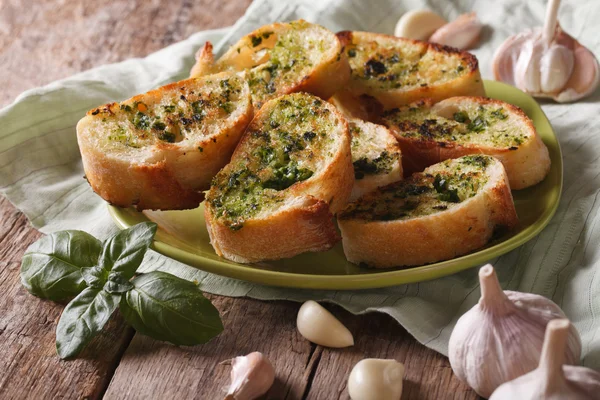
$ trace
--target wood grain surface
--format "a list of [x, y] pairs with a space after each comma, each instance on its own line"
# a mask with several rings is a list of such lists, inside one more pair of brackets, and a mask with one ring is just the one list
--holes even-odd
[[[476, 395], [453, 376], [447, 359], [419, 344], [389, 316], [381, 314], [354, 316], [336, 307], [329, 307], [354, 333], [356, 344], [353, 348], [335, 350], [313, 345], [303, 339], [295, 330], [295, 318], [299, 305], [291, 302], [270, 302], [209, 296], [221, 313], [226, 330], [215, 340], [203, 346], [177, 347], [136, 334], [116, 314], [102, 334], [93, 341], [76, 361], [62, 361], [56, 356], [54, 340], [56, 324], [64, 305], [34, 298], [21, 286], [18, 273], [22, 254], [40, 235], [7, 200], [0, 198], [0, 399], [79, 399], [83, 398], [132, 399], [221, 399], [229, 382], [230, 367], [218, 364], [224, 360], [254, 351], [262, 351], [273, 361], [278, 377], [265, 399], [347, 399], [346, 380], [353, 365], [364, 357], [394, 358], [406, 364], [406, 375], [403, 399], [476, 399]], [[146, 55], [201, 30], [231, 25], [243, 14], [250, 1], [193, 0], [121, 0], [102, 2], [78, 0], [46, 1], [2, 0], [0, 6], [0, 104], [5, 106], [23, 91], [98, 65]]]

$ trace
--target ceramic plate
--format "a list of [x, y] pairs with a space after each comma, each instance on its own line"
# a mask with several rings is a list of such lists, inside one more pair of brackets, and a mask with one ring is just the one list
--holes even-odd
[[109, 206], [110, 213], [119, 227], [126, 228], [142, 221], [153, 220], [160, 225], [152, 248], [158, 252], [196, 268], [220, 275], [263, 284], [300, 288], [329, 289], [354, 289], [383, 287], [428, 280], [448, 275], [476, 266], [510, 251], [532, 239], [548, 224], [559, 203], [562, 187], [562, 158], [559, 143], [547, 118], [536, 101], [530, 96], [511, 86], [493, 81], [485, 81], [485, 88], [489, 97], [502, 100], [522, 108], [533, 121], [538, 132], [549, 150], [552, 163], [550, 173], [542, 183], [524, 190], [512, 191], [520, 223], [519, 227], [511, 233], [496, 239], [481, 250], [450, 260], [418, 267], [377, 270], [357, 266], [345, 260], [341, 242], [328, 252], [302, 254], [290, 259], [246, 265], [230, 262], [217, 256], [210, 244], [204, 221], [202, 204], [198, 209], [182, 211], [150, 212], [141, 212]]

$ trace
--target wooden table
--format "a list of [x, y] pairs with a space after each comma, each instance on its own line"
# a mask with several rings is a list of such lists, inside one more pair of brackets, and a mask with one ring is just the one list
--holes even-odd
[[[58, 398], [223, 399], [223, 387], [228, 386], [230, 367], [219, 365], [220, 361], [254, 351], [265, 352], [275, 365], [278, 379], [266, 397], [270, 399], [347, 399], [346, 381], [353, 364], [365, 357], [393, 358], [406, 364], [404, 399], [470, 399], [478, 397], [454, 377], [446, 358], [420, 345], [390, 317], [380, 314], [354, 316], [337, 307], [329, 307], [354, 333], [356, 344], [351, 349], [333, 350], [313, 345], [302, 338], [294, 328], [298, 304], [209, 296], [222, 314], [226, 330], [217, 338], [208, 344], [191, 348], [178, 348], [135, 333], [116, 313], [102, 334], [93, 341], [78, 359], [67, 362], [59, 360], [55, 351], [55, 328], [63, 306], [33, 297], [21, 285], [19, 279], [20, 260], [25, 249], [41, 235], [28, 224], [25, 217], [6, 200], [0, 197], [0, 399], [53, 399]], [[171, 0], [167, 2], [136, 0], [94, 2], [81, 0], [37, 1], [14, 0], [0, 3], [0, 105], [6, 105], [22, 91], [98, 65], [146, 55], [201, 30], [231, 25], [243, 14], [251, 0]]]

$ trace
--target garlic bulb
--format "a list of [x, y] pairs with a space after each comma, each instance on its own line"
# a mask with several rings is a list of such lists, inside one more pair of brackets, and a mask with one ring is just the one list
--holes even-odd
[[495, 79], [511, 84], [535, 96], [552, 98], [559, 102], [566, 102], [578, 100], [592, 93], [597, 87], [600, 82], [600, 65], [593, 54], [576, 40], [561, 29], [557, 22], [557, 16], [560, 0], [550, 0], [547, 11], [544, 27], [524, 32], [508, 38], [500, 47], [494, 56], [493, 65]]
[[231, 376], [231, 385], [224, 400], [253, 400], [265, 394], [274, 383], [275, 373], [273, 366], [267, 358], [260, 352], [254, 352], [247, 355], [234, 358], [231, 362], [232, 367]]
[[460, 16], [455, 20], [439, 28], [429, 37], [428, 41], [445, 45], [460, 49], [462, 50], [472, 48], [478, 43], [483, 25], [481, 23], [474, 12], [471, 12]]
[[550, 400], [560, 400], [564, 399], [575, 400], [583, 400], [596, 398], [600, 397], [600, 373], [588, 368], [564, 365], [564, 356], [568, 338], [572, 328], [570, 322], [566, 319], [558, 319], [548, 323], [541, 357], [539, 365], [535, 370], [516, 379], [503, 384], [491, 395], [490, 400], [535, 400], [539, 399]]
[[420, 40], [426, 40], [438, 29], [445, 25], [446, 21], [442, 17], [431, 11], [427, 10], [412, 10], [402, 15], [395, 28], [394, 35], [398, 37]]
[[[483, 397], [489, 397], [495, 389], [503, 383], [516, 378], [536, 368], [540, 358], [546, 325], [553, 319], [566, 317], [561, 309], [549, 299], [539, 295], [509, 291], [502, 291], [493, 267], [488, 264], [479, 270], [481, 297], [478, 303], [458, 320], [449, 340], [449, 360], [454, 373]], [[565, 361], [570, 364], [578, 364], [581, 353], [581, 341], [576, 330], [572, 326], [569, 332], [568, 345], [565, 350]]]
[[301, 306], [297, 316], [297, 328], [301, 335], [311, 342], [328, 347], [339, 348], [351, 346], [354, 344], [353, 336], [347, 328], [328, 311], [316, 302], [311, 300], [306, 302]]
[[348, 380], [348, 392], [352, 400], [400, 400], [402, 392], [402, 381], [404, 373], [404, 365], [394, 360], [376, 359], [364, 359], [359, 362], [353, 367]]

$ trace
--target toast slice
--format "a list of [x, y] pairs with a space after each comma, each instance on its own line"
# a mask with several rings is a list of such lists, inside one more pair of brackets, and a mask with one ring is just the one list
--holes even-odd
[[450, 259], [482, 247], [490, 240], [495, 229], [502, 227], [510, 229], [516, 226], [518, 221], [507, 177], [501, 162], [492, 157], [484, 155], [470, 155], [431, 166], [421, 173], [417, 173], [404, 180], [379, 189], [350, 204], [344, 211], [338, 214], [338, 225], [342, 233], [344, 252], [348, 260], [354, 263], [380, 268], [399, 266], [415, 266]]
[[450, 158], [455, 158], [469, 154], [487, 154], [496, 157], [504, 164], [512, 189], [522, 189], [536, 184], [544, 179], [550, 168], [550, 160], [548, 150], [537, 133], [532, 122], [520, 108], [501, 101], [478, 97], [453, 97], [435, 104], [430, 99], [384, 112], [381, 122], [389, 128], [399, 141], [403, 154], [404, 169], [409, 173], [422, 170], [428, 166]]
[[246, 82], [235, 74], [226, 73], [195, 79], [190, 79], [170, 84], [118, 103], [110, 103], [90, 111], [77, 125], [77, 137], [87, 179], [94, 191], [111, 204], [122, 207], [135, 206], [138, 210], [151, 209], [166, 210], [196, 208], [203, 199], [203, 190], [209, 189], [211, 179], [227, 163], [245, 128], [251, 121], [253, 113], [249, 88]]
[[386, 127], [357, 119], [348, 119], [350, 132], [352, 136], [351, 149], [355, 180], [350, 200], [353, 201], [365, 194], [379, 187], [401, 180], [403, 175], [400, 146], [394, 137]]
[[311, 93], [324, 99], [328, 99], [347, 82], [350, 76], [350, 68], [341, 43], [334, 33], [321, 26], [301, 20], [285, 23], [276, 23], [262, 27], [243, 37], [215, 62], [211, 44], [207, 43], [197, 54], [197, 61], [191, 71], [191, 76], [198, 76], [223, 71], [239, 71], [248, 81], [252, 94], [253, 103], [257, 111], [267, 101], [283, 94], [298, 92]]
[[470, 53], [442, 45], [369, 32], [359, 32], [344, 31], [337, 34], [344, 46], [352, 71], [349, 83], [335, 96], [343, 103], [355, 103], [358, 99], [368, 103], [374, 99], [386, 110], [410, 103], [423, 98], [430, 98], [434, 101], [439, 101], [449, 97], [462, 95], [475, 96], [485, 96], [484, 89], [476, 57]]
[[354, 177], [350, 147], [350, 136], [346, 120], [332, 105], [310, 94], [297, 93], [279, 97], [265, 103], [247, 129], [233, 155], [230, 163], [218, 173], [214, 179], [205, 204], [205, 217], [211, 242], [217, 254], [235, 262], [246, 263], [291, 257], [302, 252], [327, 250], [340, 239], [333, 222], [333, 214], [345, 206], [351, 193]]

